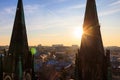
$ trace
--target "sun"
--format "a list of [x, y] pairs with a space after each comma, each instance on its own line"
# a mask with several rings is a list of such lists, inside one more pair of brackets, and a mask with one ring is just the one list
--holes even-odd
[[83, 32], [83, 31], [82, 27], [76, 27], [74, 30], [74, 37], [78, 39], [81, 39]]

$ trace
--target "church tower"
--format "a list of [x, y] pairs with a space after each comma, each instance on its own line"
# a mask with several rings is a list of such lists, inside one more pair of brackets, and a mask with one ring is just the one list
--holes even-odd
[[106, 73], [107, 75], [106, 71], [107, 73], [106, 68], [107, 70], [106, 65], [106, 61], [104, 51], [101, 35], [100, 28], [100, 26], [97, 13], [96, 4], [95, 0], [87, 0], [86, 10], [85, 12], [85, 16], [84, 20], [83, 27], [84, 32], [82, 36], [80, 50], [78, 52], [77, 58], [79, 62], [77, 62], [79, 67], [78, 69], [77, 67], [77, 71], [78, 71], [80, 75], [76, 80], [107, 80]]
[[33, 62], [32, 64], [32, 55], [29, 50], [27, 38], [26, 27], [25, 23], [24, 12], [22, 0], [18, 0], [18, 2], [17, 6], [15, 19], [14, 23], [13, 28], [11, 39], [9, 49], [7, 54], [4, 58], [4, 66], [3, 79], [6, 80], [32, 80], [32, 68], [33, 70], [32, 66]]

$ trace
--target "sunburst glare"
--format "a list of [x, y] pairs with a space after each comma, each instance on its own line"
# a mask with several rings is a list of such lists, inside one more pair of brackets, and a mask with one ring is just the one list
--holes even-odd
[[74, 37], [78, 39], [81, 39], [83, 32], [83, 31], [82, 27], [76, 27], [74, 30]]

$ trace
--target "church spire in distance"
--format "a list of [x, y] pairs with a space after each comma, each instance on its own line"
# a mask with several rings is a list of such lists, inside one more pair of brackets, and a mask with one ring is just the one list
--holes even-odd
[[95, 0], [87, 0], [86, 10], [85, 12], [85, 16], [84, 20], [83, 27], [84, 32], [82, 36], [80, 50], [78, 51], [79, 71], [80, 75], [81, 75], [79, 79], [77, 80], [104, 80], [108, 79], [106, 77], [106, 65], [105, 65], [106, 63], [103, 45], [101, 35], [99, 22], [97, 13], [96, 4]]

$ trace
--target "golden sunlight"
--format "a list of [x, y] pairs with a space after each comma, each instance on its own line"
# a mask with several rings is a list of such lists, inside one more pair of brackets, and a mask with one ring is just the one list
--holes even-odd
[[76, 27], [74, 30], [74, 37], [78, 39], [81, 39], [83, 32], [83, 31], [82, 27]]

